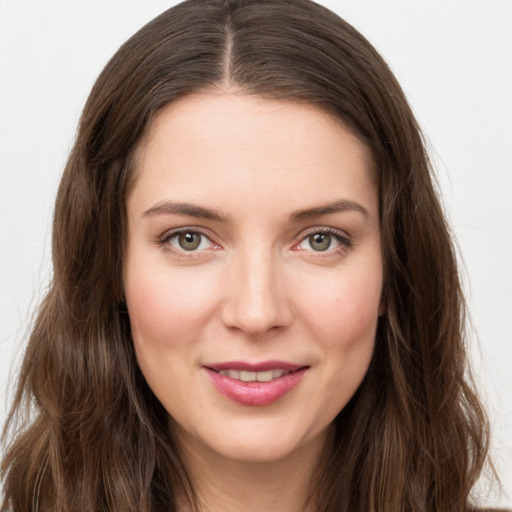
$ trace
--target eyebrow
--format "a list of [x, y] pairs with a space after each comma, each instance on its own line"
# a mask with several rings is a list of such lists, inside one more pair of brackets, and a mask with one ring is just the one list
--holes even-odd
[[290, 220], [293, 222], [308, 220], [318, 217], [335, 213], [353, 211], [361, 213], [367, 221], [370, 217], [368, 210], [358, 203], [348, 200], [340, 200], [329, 204], [293, 212], [290, 216]]
[[[193, 204], [173, 201], [161, 201], [153, 206], [143, 213], [143, 217], [161, 214], [172, 214], [183, 215], [225, 223], [227, 223], [228, 219], [215, 210], [202, 207]], [[353, 211], [361, 213], [367, 221], [370, 216], [368, 210], [358, 203], [348, 200], [339, 200], [329, 204], [311, 208], [296, 211], [291, 213], [289, 217], [291, 222], [296, 222], [308, 220], [318, 217], [335, 213]]]
[[201, 207], [193, 204], [171, 201], [163, 201], [156, 204], [143, 213], [143, 217], [161, 214], [174, 214], [183, 215], [226, 223], [228, 219], [214, 210]]

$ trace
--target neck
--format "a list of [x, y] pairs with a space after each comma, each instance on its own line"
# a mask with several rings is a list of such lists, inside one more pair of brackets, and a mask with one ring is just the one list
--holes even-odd
[[[251, 462], [227, 459], [206, 449], [194, 450], [181, 444], [185, 464], [193, 482], [195, 493], [198, 499], [198, 512], [204, 512], [260, 512], [266, 510], [278, 510], [282, 512], [315, 512], [314, 500], [309, 499], [310, 485], [314, 476], [324, 463], [331, 446], [331, 436], [327, 433], [321, 440], [316, 439], [282, 459], [262, 462]], [[182, 498], [178, 507], [178, 512], [192, 512], [193, 508]]]

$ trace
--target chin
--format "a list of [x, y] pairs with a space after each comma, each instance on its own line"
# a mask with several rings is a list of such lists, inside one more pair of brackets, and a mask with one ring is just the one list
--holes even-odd
[[227, 429], [210, 428], [207, 432], [196, 432], [193, 439], [188, 438], [191, 434], [184, 432], [183, 428], [177, 426], [176, 432], [179, 438], [180, 445], [195, 451], [200, 446], [200, 452], [195, 454], [203, 459], [207, 457], [212, 457], [223, 463], [230, 461], [234, 463], [254, 463], [259, 464], [274, 463], [291, 459], [305, 451], [321, 452], [328, 437], [330, 431], [329, 427], [316, 432], [304, 425], [300, 428], [292, 429], [288, 420], [283, 424], [279, 421], [270, 426], [267, 421], [259, 421], [250, 425], [233, 424]]
[[293, 454], [297, 449], [297, 443], [283, 442], [283, 440], [276, 439], [272, 440], [254, 440], [251, 442], [244, 441], [237, 443], [233, 443], [226, 446], [219, 447], [218, 453], [224, 458], [244, 463], [274, 463], [287, 458]]

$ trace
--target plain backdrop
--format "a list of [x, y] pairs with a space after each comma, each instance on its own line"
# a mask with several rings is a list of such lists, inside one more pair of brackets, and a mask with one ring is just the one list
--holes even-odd
[[[429, 140], [444, 203], [460, 248], [467, 296], [473, 324], [469, 340], [475, 371], [493, 426], [493, 453], [504, 484], [504, 493], [488, 495], [488, 504], [512, 505], [512, 0], [373, 0], [325, 0], [320, 2], [346, 18], [378, 48], [398, 77]], [[52, 209], [58, 181], [73, 140], [79, 114], [97, 74], [122, 42], [143, 24], [176, 2], [157, 0], [0, 0], [0, 425], [4, 420], [32, 312], [43, 294], [51, 274], [50, 236]]]

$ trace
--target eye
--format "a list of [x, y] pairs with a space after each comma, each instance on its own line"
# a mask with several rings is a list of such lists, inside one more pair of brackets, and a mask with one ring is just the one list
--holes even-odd
[[166, 235], [162, 243], [170, 245], [172, 249], [179, 251], [191, 252], [210, 249], [217, 247], [207, 236], [197, 231], [189, 230], [176, 232]]
[[329, 252], [346, 247], [350, 246], [350, 240], [336, 231], [326, 230], [317, 230], [308, 234], [297, 244], [296, 249], [317, 252]]
[[327, 233], [314, 233], [316, 234], [309, 235], [306, 240], [309, 245], [313, 250], [318, 251], [325, 251], [331, 248], [332, 243], [339, 244], [339, 241], [333, 238], [331, 234]]

